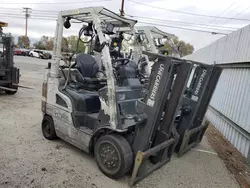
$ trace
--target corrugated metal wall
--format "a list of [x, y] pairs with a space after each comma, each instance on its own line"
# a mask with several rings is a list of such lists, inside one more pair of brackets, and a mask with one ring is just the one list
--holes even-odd
[[[247, 26], [234, 32], [195, 52], [194, 54], [185, 57], [183, 58], [211, 64], [215, 62], [219, 64], [230, 64], [235, 65], [230, 68], [224, 68], [214, 93], [208, 110], [206, 116], [215, 127], [250, 161], [250, 65], [250, 26]], [[247, 68], [240, 68], [239, 63], [245, 63]]]
[[224, 69], [222, 73], [219, 81], [210, 104], [213, 107], [242, 128], [250, 133], [250, 116], [249, 112], [250, 108], [250, 69], [240, 68], [235, 68], [233, 69]]
[[196, 51], [194, 54], [186, 56], [185, 59], [189, 59], [197, 61], [199, 61], [211, 64], [213, 64], [215, 60], [216, 62], [221, 64], [225, 63], [242, 62], [250, 62], [250, 27], [249, 25], [228, 35], [221, 38], [212, 44], [201, 49]]
[[206, 116], [213, 125], [215, 125], [218, 130], [225, 136], [227, 140], [231, 142], [234, 146], [239, 151], [249, 160], [249, 154], [250, 150], [249, 149], [250, 145], [250, 141], [249, 137], [244, 134], [235, 127], [232, 122], [229, 121], [216, 111], [210, 108], [209, 108], [206, 114]]
[[220, 78], [210, 103], [210, 107], [207, 112], [206, 116], [217, 129], [246, 157], [248, 157], [249, 150], [250, 144], [250, 68], [224, 68]]

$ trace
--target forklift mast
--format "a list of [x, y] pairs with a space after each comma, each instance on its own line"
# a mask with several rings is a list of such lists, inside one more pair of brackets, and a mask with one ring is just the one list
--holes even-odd
[[187, 89], [182, 99], [181, 114], [177, 122], [177, 129], [180, 136], [180, 140], [176, 148], [176, 150], [179, 156], [183, 155], [186, 152], [192, 147], [193, 147], [200, 142], [203, 136], [208, 125], [205, 121], [204, 123], [203, 120], [211, 98], [214, 91], [222, 70], [219, 66], [215, 65], [210, 65], [194, 62], [190, 62], [193, 66], [192, 75], [191, 73], [189, 83]]
[[[161, 167], [171, 159], [175, 147], [179, 140], [179, 136], [175, 129], [175, 117], [177, 116], [178, 110], [181, 105], [182, 97], [185, 91], [185, 87], [187, 83], [187, 78], [191, 71], [191, 64], [183, 60], [158, 54], [154, 54], [149, 52], [144, 52], [144, 54], [148, 55], [155, 59], [153, 66], [147, 93], [143, 100], [137, 102], [137, 112], [142, 116], [138, 118], [142, 123], [136, 127], [134, 142], [132, 148], [136, 156], [134, 169], [131, 180], [131, 185], [148, 175], [151, 172]], [[146, 119], [142, 120], [144, 116]]]
[[180, 156], [196, 145], [200, 142], [208, 125], [203, 123], [203, 119], [221, 73], [221, 68], [216, 65], [209, 65], [177, 58], [160, 55], [147, 52], [142, 52], [151, 58], [155, 59], [150, 77], [146, 96], [142, 100], [137, 102], [137, 112], [142, 115], [140, 119], [146, 117], [144, 121], [136, 127], [135, 138], [132, 148], [136, 156], [134, 170], [132, 176], [130, 185], [138, 181], [146, 176], [151, 172], [159, 168], [170, 160], [174, 151]]

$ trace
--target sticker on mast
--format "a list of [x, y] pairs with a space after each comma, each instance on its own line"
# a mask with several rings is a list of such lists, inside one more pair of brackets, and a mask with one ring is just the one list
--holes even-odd
[[200, 77], [196, 88], [195, 89], [194, 93], [191, 98], [192, 100], [197, 102], [199, 98], [198, 94], [199, 94], [200, 89], [202, 86], [204, 80], [207, 73], [207, 70], [205, 69], [204, 68]]
[[164, 64], [160, 64], [160, 66], [158, 70], [157, 75], [155, 79], [154, 85], [152, 89], [149, 97], [147, 101], [147, 105], [151, 107], [153, 107], [155, 102], [155, 98], [158, 90], [159, 89], [160, 81], [161, 81], [164, 70]]

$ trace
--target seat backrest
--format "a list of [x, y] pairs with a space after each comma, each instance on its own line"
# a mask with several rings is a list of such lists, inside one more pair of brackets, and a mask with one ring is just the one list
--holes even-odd
[[82, 76], [83, 77], [95, 78], [97, 73], [99, 70], [98, 64], [97, 64], [95, 59], [90, 55], [88, 54], [81, 53], [77, 55], [75, 60], [76, 64], [76, 68], [78, 69]]

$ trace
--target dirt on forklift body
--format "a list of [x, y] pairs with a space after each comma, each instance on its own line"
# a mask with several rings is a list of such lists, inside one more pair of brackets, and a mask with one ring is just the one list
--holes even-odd
[[7, 23], [1, 22], [0, 23], [0, 90], [7, 92], [5, 93], [11, 95], [16, 93], [18, 89], [19, 77], [19, 69], [14, 66], [13, 57], [13, 49], [14, 45], [13, 38], [10, 34], [7, 34], [3, 33], [2, 27], [7, 27], [8, 25]]
[[[176, 124], [176, 118], [179, 112], [186, 89], [188, 78], [192, 70], [192, 63], [181, 59], [152, 53], [148, 53], [154, 60], [146, 94], [142, 95], [140, 92], [143, 86], [140, 82], [131, 60], [120, 56], [119, 50], [115, 53], [110, 53], [110, 43], [108, 38], [117, 32], [114, 28], [134, 27], [136, 21], [122, 17], [102, 7], [91, 7], [60, 12], [57, 21], [52, 62], [45, 71], [42, 94], [42, 110], [43, 114], [42, 131], [44, 137], [51, 140], [58, 137], [95, 156], [99, 169], [107, 176], [114, 179], [119, 178], [132, 171], [130, 186], [145, 177], [151, 172], [169, 162], [179, 140], [179, 135], [175, 128]], [[81, 39], [82, 33], [89, 38], [88, 43], [94, 43], [93, 49], [96, 53], [78, 53], [73, 64], [69, 63], [65, 66], [60, 65], [61, 55], [61, 44], [63, 36], [63, 28], [70, 29], [71, 24], [76, 20], [84, 25], [79, 32], [78, 42], [86, 42]]]

